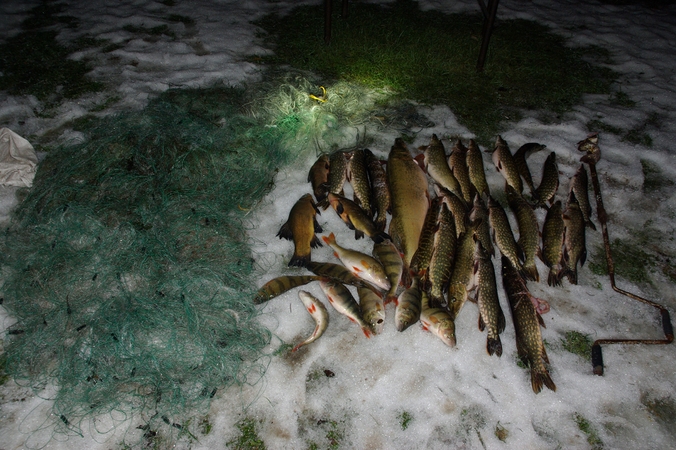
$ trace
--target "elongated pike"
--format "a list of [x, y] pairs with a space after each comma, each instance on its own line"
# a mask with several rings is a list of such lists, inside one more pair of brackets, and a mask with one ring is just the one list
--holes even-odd
[[322, 154], [313, 165], [310, 170], [308, 176], [308, 182], [310, 182], [317, 202], [323, 202], [328, 192], [329, 157], [327, 154]]
[[371, 290], [363, 287], [357, 288], [358, 294], [360, 300], [359, 303], [362, 313], [363, 320], [370, 326], [374, 334], [380, 334], [384, 326], [385, 318], [385, 312], [384, 303], [382, 297]]
[[443, 201], [447, 206], [453, 215], [456, 231], [456, 238], [466, 231], [469, 218], [468, 213], [469, 213], [467, 204], [461, 199], [454, 194], [446, 190], [435, 184], [435, 190], [438, 197], [442, 197]]
[[398, 331], [402, 332], [407, 328], [418, 321], [420, 317], [422, 290], [420, 287], [420, 278], [414, 277], [409, 288], [404, 290], [399, 296], [396, 303], [395, 314], [395, 325]]
[[471, 209], [469, 216], [470, 223], [476, 223], [477, 236], [486, 251], [492, 256], [495, 252], [492, 241], [488, 209], [487, 209], [486, 205], [479, 194], [476, 194], [474, 198], [472, 211]]
[[344, 285], [337, 281], [333, 280], [321, 280], [320, 283], [321, 288], [336, 311], [345, 316], [351, 321], [360, 326], [365, 336], [370, 339], [372, 333], [368, 324], [363, 320], [361, 310], [358, 304], [348, 289]]
[[[343, 186], [347, 179], [347, 167], [350, 154], [341, 151], [337, 151], [332, 153], [329, 157], [328, 191], [330, 193], [343, 195]], [[325, 210], [328, 208], [329, 204], [328, 200], [324, 199], [318, 206]]]
[[321, 243], [315, 234], [317, 232], [322, 232], [322, 227], [316, 222], [316, 216], [319, 212], [312, 198], [312, 194], [304, 194], [294, 205], [291, 210], [287, 221], [280, 229], [277, 236], [294, 242], [294, 254], [287, 265], [305, 267], [311, 260], [311, 248], [321, 247]]
[[434, 244], [435, 234], [438, 228], [438, 217], [443, 197], [437, 197], [431, 201], [430, 209], [428, 209], [419, 241], [418, 247], [411, 261], [410, 267], [411, 275], [423, 277], [428, 268], [434, 249]]
[[303, 346], [311, 343], [320, 338], [328, 326], [329, 320], [328, 311], [322, 302], [308, 292], [300, 290], [299, 293], [299, 297], [308, 312], [314, 320], [316, 325], [314, 330], [310, 337], [295, 346], [292, 351], [296, 351]]
[[558, 166], [556, 162], [556, 153], [551, 151], [544, 164], [541, 182], [535, 192], [534, 197], [537, 203], [536, 206], [540, 206], [545, 207], [546, 202], [552, 203], [559, 186]]
[[407, 275], [411, 260], [417, 249], [423, 225], [429, 205], [428, 183], [425, 174], [412, 157], [403, 139], [397, 138], [388, 156], [387, 171], [387, 177], [392, 199], [392, 216], [389, 229], [389, 233], [394, 243], [403, 254], [404, 268], [404, 274]]
[[421, 304], [420, 321], [424, 330], [431, 332], [441, 339], [444, 343], [450, 347], [456, 347], [455, 325], [453, 318], [447, 309], [438, 307], [430, 307], [427, 294], [423, 292], [421, 296]]
[[355, 239], [360, 239], [366, 234], [375, 242], [381, 242], [386, 239], [390, 239], [390, 236], [384, 232], [378, 230], [369, 216], [354, 202], [338, 194], [329, 193], [327, 197], [329, 202], [337, 213], [348, 227], [355, 231]]
[[548, 285], [553, 286], [560, 286], [565, 265], [563, 261], [564, 225], [562, 214], [562, 205], [560, 200], [557, 200], [548, 210], [543, 227], [542, 234], [542, 250], [540, 253], [540, 258], [550, 269], [548, 277]]
[[386, 291], [390, 289], [391, 285], [383, 267], [376, 259], [369, 255], [350, 249], [340, 246], [336, 241], [335, 236], [332, 232], [329, 236], [322, 236], [323, 240], [334, 250], [334, 255], [341, 260], [345, 267], [358, 277], [368, 282], [381, 290]]
[[387, 214], [390, 210], [390, 191], [387, 182], [387, 176], [380, 161], [370, 150], [366, 149], [364, 151], [368, 174], [371, 184], [373, 200], [372, 203], [375, 210], [374, 223], [378, 231], [385, 231], [387, 219]]
[[492, 156], [493, 162], [498, 171], [504, 178], [509, 186], [513, 187], [520, 195], [523, 190], [523, 186], [521, 178], [512, 154], [506, 142], [499, 135], [496, 140], [495, 147]]
[[490, 190], [485, 176], [485, 172], [482, 153], [479, 147], [473, 139], [469, 141], [466, 159], [466, 161], [468, 168], [470, 180], [477, 192], [482, 195], [485, 194], [490, 196]]
[[403, 268], [403, 261], [399, 252], [392, 242], [388, 240], [380, 243], [374, 244], [373, 255], [383, 266], [387, 277], [391, 285], [390, 289], [386, 292], [385, 302], [386, 304], [396, 300], [396, 292], [399, 286], [401, 280]]
[[480, 331], [487, 329], [487, 351], [489, 355], [496, 354], [499, 358], [502, 353], [502, 344], [499, 335], [504, 331], [506, 323], [504, 314], [500, 306], [495, 275], [494, 267], [490, 256], [483, 247], [481, 242], [478, 239], [475, 244], [474, 261], [474, 275], [477, 288], [475, 299], [479, 309], [479, 319], [478, 324]]
[[460, 198], [464, 198], [461, 186], [450, 167], [448, 163], [443, 144], [434, 133], [429, 144], [424, 151], [424, 164], [428, 174], [441, 186], [445, 189], [455, 194]]
[[570, 283], [577, 284], [577, 266], [579, 261], [580, 266], [584, 265], [586, 258], [586, 246], [585, 227], [583, 215], [580, 206], [577, 201], [575, 195], [571, 192], [567, 204], [566, 209], [563, 214], [564, 230], [564, 241], [563, 260], [565, 264], [564, 275], [568, 277]]
[[508, 202], [511, 209], [516, 217], [519, 231], [519, 236], [518, 243], [524, 255], [523, 271], [527, 278], [534, 281], [539, 281], [539, 275], [534, 257], [539, 250], [539, 227], [536, 216], [533, 209], [527, 201], [510, 186], [506, 186]]
[[517, 349], [518, 354], [522, 361], [530, 367], [532, 389], [537, 395], [542, 389], [543, 385], [555, 392], [556, 387], [545, 365], [549, 363], [548, 357], [543, 343], [540, 326], [545, 324], [533, 305], [525, 281], [507, 259], [502, 257], [502, 273], [503, 285], [509, 301], [515, 329]]
[[431, 307], [441, 307], [445, 302], [443, 296], [447, 288], [448, 283], [452, 274], [457, 244], [457, 240], [455, 227], [452, 215], [448, 209], [446, 204], [442, 203], [438, 220], [438, 229], [434, 236], [433, 253], [429, 265], [429, 270], [427, 273], [425, 290], [429, 295], [429, 302]]
[[454, 264], [448, 290], [448, 306], [452, 317], [455, 319], [461, 309], [467, 301], [469, 294], [475, 287], [473, 276], [473, 265], [474, 243], [476, 233], [475, 228], [468, 228], [466, 232], [462, 234], [458, 240]]
[[362, 149], [356, 149], [353, 153], [348, 165], [347, 172], [347, 179], [352, 186], [354, 194], [354, 201], [366, 214], [370, 220], [373, 216], [371, 201], [371, 189], [367, 172], [365, 151]]
[[535, 195], [535, 190], [533, 181], [527, 162], [527, 158], [533, 153], [537, 152], [546, 148], [546, 145], [535, 143], [527, 143], [523, 145], [514, 153], [513, 158], [518, 172], [529, 187], [531, 195]]
[[282, 294], [293, 288], [304, 285], [313, 281], [322, 280], [324, 277], [312, 275], [304, 275], [300, 276], [283, 276], [272, 279], [259, 289], [253, 300], [254, 304], [260, 304], [268, 301], [273, 298]]
[[460, 186], [462, 197], [466, 203], [471, 203], [474, 196], [474, 187], [470, 179], [469, 170], [467, 162], [467, 154], [468, 150], [458, 138], [448, 158], [448, 164], [454, 176], [457, 180]]
[[592, 209], [588, 194], [588, 178], [586, 169], [583, 163], [571, 180], [570, 185], [570, 191], [574, 193], [576, 199], [580, 209], [585, 225], [593, 230], [597, 230], [594, 224], [591, 220]]
[[523, 253], [517, 244], [515, 239], [506, 213], [500, 204], [489, 195], [488, 201], [489, 221], [492, 231], [493, 241], [499, 249], [501, 254], [508, 258], [512, 264], [520, 273], [523, 269], [522, 264], [523, 257]]

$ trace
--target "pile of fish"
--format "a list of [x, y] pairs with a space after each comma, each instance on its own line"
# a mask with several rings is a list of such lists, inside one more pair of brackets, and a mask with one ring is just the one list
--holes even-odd
[[[380, 161], [368, 148], [322, 155], [311, 168], [308, 177], [314, 196], [308, 193], [296, 202], [277, 236], [293, 241], [294, 252], [288, 266], [306, 267], [313, 275], [282, 276], [271, 280], [258, 291], [254, 303], [263, 303], [293, 288], [318, 281], [331, 306], [360, 326], [367, 337], [380, 333], [385, 323], [385, 305], [391, 302], [395, 305], [394, 321], [398, 331], [403, 331], [418, 321], [450, 347], [456, 346], [455, 320], [468, 299], [477, 304], [479, 329], [487, 333], [487, 353], [499, 357], [502, 353], [501, 334], [507, 324], [500, 305], [493, 259], [499, 251], [502, 282], [510, 307], [516, 334], [518, 356], [530, 367], [532, 388], [537, 394], [544, 386], [556, 390], [547, 368], [548, 360], [541, 336], [542, 317], [549, 309], [549, 303], [530, 294], [527, 283], [540, 280], [535, 258], [539, 257], [550, 269], [547, 279], [549, 286], [560, 286], [564, 280], [577, 285], [577, 270], [586, 260], [585, 228], [592, 227], [587, 173], [583, 164], [571, 180], [565, 207], [556, 196], [560, 184], [555, 152], [550, 153], [544, 164], [541, 182], [535, 187], [527, 162], [528, 156], [547, 147], [537, 143], [524, 144], [513, 154], [504, 140], [498, 135], [491, 159], [505, 181], [504, 191], [492, 193], [486, 180], [482, 151], [472, 139], [466, 148], [459, 139], [448, 156], [441, 140], [434, 134], [428, 145], [420, 148], [415, 158], [402, 139], [396, 139], [386, 161]], [[373, 241], [372, 256], [338, 243], [333, 233], [319, 239], [316, 234], [323, 232], [315, 216], [330, 206], [359, 239], [365, 235]], [[302, 289], [298, 295], [317, 325], [310, 338], [294, 347], [293, 351], [318, 339], [328, 325], [328, 313], [322, 302]], [[312, 261], [312, 248], [322, 245], [322, 241], [331, 247], [342, 264]], [[534, 208], [545, 208], [547, 212], [543, 227], [539, 223]], [[507, 211], [511, 211], [518, 229], [518, 240], [514, 238]], [[350, 182], [354, 195], [352, 200], [345, 197], [343, 187]], [[357, 287], [358, 303], [346, 285]], [[506, 199], [508, 210], [497, 199]], [[528, 187], [529, 195], [524, 194], [524, 183]]]

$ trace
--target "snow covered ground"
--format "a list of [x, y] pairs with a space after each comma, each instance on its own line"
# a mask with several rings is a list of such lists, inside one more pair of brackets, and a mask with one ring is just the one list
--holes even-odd
[[[208, 416], [213, 430], [196, 441], [182, 440], [177, 445], [192, 448], [223, 448], [240, 433], [234, 425], [245, 417], [255, 418], [258, 434], [268, 448], [341, 448], [668, 448], [674, 446], [676, 412], [674, 360], [676, 346], [604, 346], [605, 376], [594, 376], [588, 360], [564, 350], [561, 341], [568, 330], [600, 338], [662, 338], [659, 318], [655, 310], [613, 292], [607, 278], [592, 274], [585, 264], [578, 285], [550, 288], [544, 283], [529, 283], [532, 292], [552, 305], [543, 330], [557, 392], [532, 393], [528, 371], [517, 366], [514, 331], [504, 291], [499, 287], [502, 307], [507, 316], [507, 328], [502, 335], [504, 354], [499, 358], [485, 354], [485, 334], [477, 330], [477, 306], [467, 303], [456, 322], [457, 348], [449, 349], [436, 337], [414, 326], [400, 334], [394, 327], [391, 304], [383, 333], [367, 340], [358, 328], [331, 309], [329, 329], [318, 341], [297, 351], [272, 358], [264, 378], [251, 386], [216, 396]], [[592, 96], [556, 123], [544, 123], [528, 116], [502, 135], [513, 151], [526, 142], [540, 142], [556, 153], [561, 175], [560, 199], [567, 192], [569, 179], [580, 164], [576, 143], [587, 136], [586, 124], [593, 119], [627, 130], [641, 128], [652, 137], [652, 147], [627, 143], [611, 133], [600, 133], [602, 160], [598, 165], [612, 239], [630, 240], [648, 234], [651, 248], [673, 270], [676, 197], [668, 188], [645, 191], [641, 160], [648, 160], [669, 179], [676, 180], [676, 88], [676, 5], [654, 8], [635, 5], [618, 6], [571, 0], [501, 1], [498, 18], [524, 18], [544, 23], [568, 38], [571, 44], [597, 44], [609, 50], [615, 63], [612, 68], [622, 74], [620, 90], [637, 103], [632, 108], [619, 107], [604, 96]], [[58, 39], [68, 40], [86, 32], [122, 45], [111, 53], [96, 55], [92, 77], [114, 86], [122, 100], [113, 108], [141, 108], [150, 97], [169, 88], [206, 86], [216, 82], [232, 84], [260, 78], [261, 68], [245, 60], [245, 56], [269, 51], [259, 46], [251, 21], [269, 12], [287, 10], [301, 2], [254, 0], [202, 0], [167, 4], [150, 0], [92, 1], [69, 5], [64, 12], [81, 20], [78, 29], [64, 29]], [[104, 433], [106, 423], [82, 438], [55, 435], [47, 425], [50, 403], [10, 382], [0, 389], [0, 449], [31, 448], [97, 449], [120, 448], [125, 432], [134, 433], [134, 426], [122, 425]], [[286, 267], [293, 244], [274, 237], [296, 199], [311, 191], [306, 175], [315, 156], [277, 176], [274, 189], [252, 214], [251, 238], [262, 270], [259, 285], [278, 275], [300, 273]], [[103, 98], [95, 96], [63, 104], [54, 118], [39, 117], [37, 99], [0, 94], [0, 123], [29, 139], [81, 115]], [[296, 343], [311, 334], [314, 325], [294, 290], [267, 303], [261, 320], [274, 334], [271, 351], [285, 343]], [[411, 148], [428, 143], [431, 134], [473, 136], [459, 125], [446, 107], [420, 109], [436, 126], [421, 132]], [[654, 300], [674, 311], [673, 282], [656, 268], [653, 287], [638, 287], [619, 278], [621, 287]], [[151, 27], [163, 24], [168, 13], [194, 18], [194, 24], [175, 23], [170, 26], [180, 39], [143, 40], [122, 28], [127, 25]], [[3, 2], [0, 6], [0, 36], [11, 36], [35, 2]], [[317, 217], [324, 230], [335, 232], [338, 242], [367, 249], [368, 243], [359, 243], [332, 210]], [[474, 0], [443, 1], [420, 1], [420, 7], [448, 12], [476, 11]], [[398, 134], [373, 130], [373, 151], [384, 158]], [[3, 188], [0, 206], [3, 222], [15, 200], [11, 189]], [[534, 178], [538, 182], [546, 151], [528, 159]], [[586, 232], [590, 258], [602, 241], [600, 232]], [[337, 262], [326, 245], [313, 252], [313, 260]], [[0, 331], [13, 322], [0, 307]], [[490, 186], [499, 186], [500, 175], [488, 169]], [[306, 289], [323, 298], [316, 282]], [[66, 133], [65, 138], [78, 139], [79, 135]], [[547, 268], [538, 261], [541, 275]]]

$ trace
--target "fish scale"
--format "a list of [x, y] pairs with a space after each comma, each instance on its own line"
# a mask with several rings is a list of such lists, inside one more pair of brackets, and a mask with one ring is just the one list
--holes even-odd
[[354, 197], [354, 202], [359, 205], [369, 218], [373, 217], [371, 202], [371, 190], [366, 167], [366, 156], [363, 149], [359, 149], [354, 151], [347, 167], [347, 179], [350, 183], [353, 189]]
[[487, 351], [489, 355], [496, 354], [499, 358], [502, 354], [502, 344], [500, 338], [500, 334], [505, 330], [505, 316], [500, 306], [498, 294], [494, 267], [490, 256], [484, 248], [480, 240], [477, 240], [475, 244], [474, 259], [474, 266], [475, 282], [477, 285], [477, 291], [475, 300], [479, 309], [479, 330], [487, 329]]
[[524, 255], [523, 270], [527, 278], [534, 281], [539, 281], [539, 274], [536, 267], [535, 256], [538, 251], [539, 245], [539, 227], [536, 215], [528, 202], [510, 186], [507, 186], [507, 196], [509, 205], [517, 220], [519, 235], [518, 243]]
[[430, 207], [427, 212], [419, 240], [418, 247], [411, 261], [410, 268], [411, 273], [415, 276], [423, 276], [424, 272], [428, 269], [434, 248], [435, 233], [438, 226], [438, 217], [441, 207], [442, 197], [436, 197], [431, 203]]
[[390, 194], [389, 187], [387, 183], [387, 176], [383, 168], [380, 160], [369, 150], [365, 148], [364, 152], [368, 175], [371, 185], [371, 190], [373, 198], [372, 207], [375, 206], [374, 223], [378, 231], [384, 231], [386, 227], [387, 215], [390, 209]]
[[561, 277], [563, 273], [563, 254], [564, 232], [564, 223], [562, 215], [562, 205], [560, 200], [557, 200], [548, 210], [543, 227], [542, 234], [542, 244], [541, 259], [550, 269], [548, 277], [548, 285], [553, 286], [561, 286]]
[[436, 182], [444, 188], [453, 193], [462, 199], [463, 195], [461, 185], [453, 173], [447, 161], [447, 158], [443, 144], [434, 133], [430, 143], [424, 151], [424, 159], [427, 172], [432, 178]]
[[480, 195], [476, 194], [474, 199], [473, 206], [469, 216], [470, 223], [477, 223], [477, 235], [484, 248], [490, 255], [494, 255], [495, 251], [491, 239], [490, 224], [487, 207], [486, 206]]
[[[347, 179], [347, 167], [349, 154], [339, 151], [337, 151], [332, 153], [329, 157], [328, 189], [328, 193], [343, 195], [343, 186]], [[329, 204], [328, 200], [324, 199], [319, 205], [324, 210], [328, 208]]]
[[474, 288], [473, 277], [473, 261], [475, 230], [474, 228], [468, 228], [468, 230], [460, 236], [457, 243], [455, 260], [448, 290], [448, 304], [452, 317], [455, 319], [468, 298], [469, 292]]
[[546, 202], [552, 203], [553, 198], [554, 198], [559, 186], [558, 166], [556, 160], [556, 152], [551, 152], [544, 163], [541, 181], [537, 189], [536, 189], [534, 197], [537, 202], [537, 206], [545, 206]]
[[469, 177], [471, 182], [479, 194], [490, 195], [490, 189], [486, 180], [482, 152], [479, 147], [472, 138], [469, 142], [467, 150], [466, 161], [468, 168]]
[[457, 242], [455, 227], [452, 215], [445, 204], [442, 203], [439, 213], [438, 222], [438, 229], [434, 235], [433, 250], [426, 279], [427, 281], [425, 290], [429, 296], [430, 305], [433, 307], [439, 307], [444, 303], [444, 299], [443, 295], [447, 287], [448, 282], [452, 274]]
[[493, 241], [499, 249], [501, 254], [509, 259], [512, 264], [515, 266], [520, 273], [523, 269], [522, 264], [523, 254], [517, 244], [515, 239], [506, 213], [500, 204], [490, 196], [488, 198], [488, 212], [490, 226], [492, 230]]
[[523, 191], [523, 186], [521, 178], [512, 154], [506, 142], [499, 135], [496, 140], [495, 147], [492, 156], [493, 162], [498, 171], [504, 178], [509, 186], [515, 189], [520, 195]]
[[464, 146], [458, 138], [448, 158], [448, 164], [460, 187], [462, 197], [466, 203], [470, 203], [474, 195], [473, 186], [470, 180], [469, 171], [467, 164], [467, 153], [468, 149]]
[[585, 227], [584, 220], [580, 207], [575, 196], [571, 193], [566, 206], [566, 209], [563, 214], [563, 220], [565, 229], [564, 234], [564, 243], [563, 258], [565, 265], [564, 273], [572, 284], [577, 284], [577, 266], [579, 261], [581, 267], [586, 259]]
[[571, 180], [570, 191], [574, 193], [576, 200], [580, 207], [580, 211], [583, 217], [585, 225], [593, 230], [597, 230], [594, 224], [591, 220], [592, 209], [588, 194], [588, 178], [586, 169], [583, 163]]

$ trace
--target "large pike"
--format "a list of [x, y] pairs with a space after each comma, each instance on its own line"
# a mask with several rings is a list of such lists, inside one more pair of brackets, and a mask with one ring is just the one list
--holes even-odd
[[570, 191], [574, 193], [576, 199], [583, 217], [585, 225], [593, 230], [597, 230], [594, 224], [591, 220], [591, 216], [592, 210], [588, 194], [588, 178], [586, 169], [583, 163], [572, 178], [570, 183]]
[[438, 220], [438, 229], [434, 236], [433, 251], [426, 278], [426, 285], [424, 290], [429, 294], [429, 302], [432, 307], [440, 307], [445, 303], [443, 295], [447, 288], [448, 283], [452, 274], [457, 244], [456, 231], [452, 215], [448, 209], [446, 204], [442, 203]]
[[370, 283], [374, 286], [384, 291], [390, 290], [391, 285], [383, 267], [378, 261], [371, 256], [351, 249], [345, 248], [337, 244], [334, 233], [332, 233], [328, 236], [322, 236], [322, 239], [334, 250], [334, 254], [343, 264], [349, 270], [358, 277]]
[[467, 161], [467, 154], [468, 150], [458, 138], [448, 158], [448, 164], [454, 176], [457, 180], [460, 186], [462, 197], [467, 203], [471, 203], [474, 193], [474, 189], [470, 179], [469, 171]]
[[571, 192], [563, 215], [564, 229], [564, 241], [563, 260], [565, 264], [564, 274], [572, 284], [577, 284], [577, 266], [579, 261], [580, 266], [584, 265], [586, 258], [585, 224], [582, 212], [574, 194]]
[[496, 354], [499, 358], [502, 353], [502, 345], [499, 334], [504, 331], [506, 322], [504, 314], [500, 306], [495, 275], [495, 270], [490, 256], [484, 248], [480, 240], [477, 240], [475, 245], [474, 258], [474, 265], [473, 269], [477, 290], [475, 298], [479, 311], [479, 317], [478, 324], [480, 331], [487, 329], [487, 351], [489, 355]]
[[351, 321], [359, 325], [367, 338], [370, 338], [372, 333], [370, 326], [363, 320], [360, 307], [348, 289], [344, 285], [337, 281], [333, 280], [321, 280], [319, 285], [336, 311], [346, 316]]
[[564, 223], [562, 215], [562, 205], [560, 200], [557, 200], [548, 210], [543, 227], [542, 234], [542, 249], [540, 253], [540, 258], [550, 269], [548, 277], [548, 285], [553, 286], [561, 286], [561, 277], [564, 271], [563, 256], [564, 230]]
[[530, 189], [531, 195], [534, 195], [535, 190], [531, 174], [527, 164], [527, 158], [532, 154], [546, 148], [546, 145], [535, 143], [526, 143], [519, 148], [514, 154], [513, 157], [517, 170]]
[[354, 195], [354, 202], [359, 205], [369, 218], [373, 218], [373, 213], [371, 203], [371, 189], [368, 177], [366, 162], [366, 155], [364, 149], [356, 149], [353, 153], [347, 168], [347, 179], [350, 183], [353, 189]]
[[354, 202], [338, 194], [329, 193], [327, 199], [336, 212], [350, 229], [355, 231], [355, 239], [360, 239], [366, 234], [375, 242], [380, 242], [391, 237], [384, 232], [377, 229], [374, 223], [368, 215]]
[[520, 273], [523, 269], [522, 263], [523, 257], [523, 253], [516, 243], [507, 215], [502, 206], [489, 195], [488, 201], [489, 221], [492, 231], [493, 242], [496, 244], [501, 254], [508, 258], [513, 265]]
[[388, 240], [381, 243], [374, 244], [372, 255], [382, 264], [391, 286], [389, 290], [386, 294], [385, 303], [389, 303], [396, 300], [396, 292], [399, 286], [401, 280], [403, 268], [403, 261], [399, 252], [392, 242]]
[[283, 276], [272, 279], [259, 289], [253, 299], [254, 304], [260, 304], [266, 302], [275, 297], [284, 293], [293, 288], [304, 285], [313, 281], [323, 280], [323, 277], [314, 275], [304, 275], [300, 276]]
[[328, 192], [329, 159], [328, 154], [322, 154], [313, 165], [310, 170], [308, 176], [308, 182], [310, 182], [317, 202], [323, 202]]
[[471, 209], [469, 216], [470, 223], [476, 224], [477, 236], [486, 251], [492, 256], [495, 252], [492, 242], [489, 217], [489, 213], [486, 205], [479, 194], [477, 193], [474, 198], [472, 211]]
[[442, 188], [437, 184], [434, 185], [437, 197], [441, 197], [444, 202], [453, 215], [456, 231], [456, 237], [465, 232], [467, 228], [468, 216], [468, 207], [465, 201], [447, 190]]
[[[330, 193], [343, 195], [343, 186], [347, 179], [347, 167], [350, 154], [340, 151], [334, 151], [329, 157], [328, 191]], [[328, 200], [324, 199], [318, 206], [325, 210], [328, 208], [329, 204]]]
[[468, 298], [469, 292], [473, 290], [475, 286], [473, 276], [473, 265], [474, 243], [476, 232], [474, 227], [471, 227], [459, 237], [456, 249], [456, 254], [448, 290], [448, 306], [452, 317], [455, 319]]
[[483, 195], [483, 194], [490, 195], [490, 190], [485, 175], [482, 152], [479, 147], [472, 138], [469, 142], [467, 152], [466, 161], [468, 168], [470, 180], [473, 185], [478, 192]]
[[427, 171], [434, 181], [447, 190], [456, 194], [459, 198], [463, 198], [462, 189], [458, 180], [454, 175], [448, 163], [443, 144], [434, 133], [429, 144], [424, 151], [424, 164]]
[[539, 275], [535, 260], [535, 256], [539, 248], [539, 227], [536, 215], [528, 202], [510, 186], [506, 186], [508, 202], [511, 209], [516, 217], [519, 231], [519, 236], [518, 243], [524, 255], [523, 270], [527, 278], [534, 281], [539, 281]]
[[388, 156], [387, 171], [387, 177], [392, 199], [392, 216], [389, 229], [389, 233], [397, 247], [403, 253], [404, 269], [404, 276], [407, 276], [411, 260], [417, 249], [420, 236], [430, 201], [429, 200], [427, 177], [411, 155], [405, 143], [401, 138], [397, 138]]
[[534, 194], [534, 198], [537, 202], [536, 206], [540, 206], [545, 207], [545, 203], [549, 202], [551, 205], [558, 190], [559, 185], [558, 166], [556, 162], [556, 152], [551, 152], [544, 163], [543, 168], [542, 178], [540, 183]]
[[367, 169], [371, 185], [373, 198], [372, 204], [375, 208], [374, 223], [376, 227], [379, 231], [384, 231], [386, 227], [387, 214], [390, 210], [390, 191], [387, 182], [387, 176], [380, 161], [370, 150], [366, 149], [364, 151]]
[[359, 299], [360, 299], [359, 304], [361, 309], [363, 320], [370, 326], [372, 331], [376, 334], [381, 333], [384, 326], [385, 316], [385, 312], [384, 303], [382, 297], [371, 290], [363, 287], [359, 287], [357, 288]]
[[435, 234], [438, 228], [438, 217], [442, 201], [442, 197], [435, 197], [431, 202], [430, 207], [427, 212], [419, 240], [418, 247], [410, 263], [410, 271], [413, 276], [418, 276], [423, 277], [428, 268], [434, 249], [434, 244]]
[[530, 367], [532, 388], [535, 393], [539, 393], [544, 385], [555, 392], [556, 387], [545, 365], [549, 363], [548, 357], [542, 339], [540, 324], [544, 325], [542, 319], [536, 310], [531, 299], [525, 281], [507, 259], [502, 257], [502, 273], [503, 285], [509, 301], [515, 329], [517, 348], [518, 354], [522, 361]]
[[521, 178], [512, 154], [506, 142], [498, 135], [495, 145], [495, 148], [492, 154], [492, 160], [496, 168], [505, 179], [507, 184], [512, 187], [520, 194], [523, 192], [523, 186]]
[[395, 315], [395, 325], [398, 331], [402, 332], [407, 328], [418, 321], [420, 317], [422, 291], [419, 278], [414, 277], [410, 287], [401, 292], [396, 302]]
[[427, 294], [423, 292], [421, 296], [421, 306], [420, 319], [423, 329], [431, 332], [441, 339], [444, 343], [450, 347], [455, 347], [456, 343], [454, 319], [445, 308], [437, 308], [429, 306], [429, 300]]
[[311, 248], [321, 247], [321, 243], [315, 234], [317, 232], [322, 232], [322, 227], [316, 222], [316, 214], [320, 214], [312, 198], [312, 194], [305, 194], [295, 203], [291, 210], [287, 221], [278, 231], [277, 236], [294, 242], [294, 254], [287, 265], [305, 267], [311, 260]]
[[296, 351], [303, 346], [311, 343], [318, 339], [324, 332], [328, 328], [329, 318], [328, 312], [324, 304], [311, 294], [301, 290], [299, 293], [299, 297], [306, 309], [314, 320], [316, 325], [314, 330], [310, 337], [295, 346], [292, 351]]

